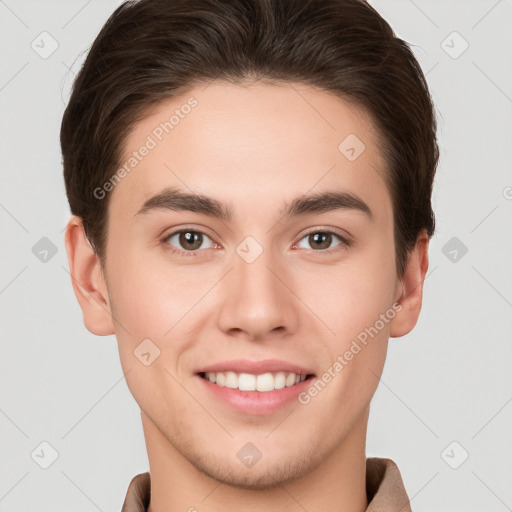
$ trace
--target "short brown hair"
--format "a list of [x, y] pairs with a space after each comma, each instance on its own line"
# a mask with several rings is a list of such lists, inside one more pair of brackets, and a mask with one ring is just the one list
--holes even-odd
[[235, 83], [245, 80], [273, 80], [303, 83], [335, 94], [342, 99], [354, 102], [369, 112], [383, 141], [382, 150], [387, 164], [386, 177], [393, 205], [397, 271], [402, 276], [408, 256], [422, 228], [432, 237], [434, 230], [434, 216], [431, 205], [433, 180], [439, 157], [434, 108], [424, 75], [408, 44], [396, 36], [387, 22], [367, 3], [361, 0], [142, 0], [125, 2], [110, 17], [95, 40], [74, 83], [71, 97], [63, 117], [60, 134], [66, 190], [72, 214], [82, 218], [87, 237], [104, 264], [108, 211], [108, 196], [99, 200], [93, 192], [112, 176], [121, 158], [123, 144], [134, 125], [145, 116], [151, 107], [200, 83], [221, 80]]

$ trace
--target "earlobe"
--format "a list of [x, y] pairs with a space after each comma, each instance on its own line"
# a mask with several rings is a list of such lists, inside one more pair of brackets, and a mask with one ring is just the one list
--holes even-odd
[[427, 233], [423, 230], [418, 237], [415, 246], [409, 254], [404, 274], [401, 280], [401, 293], [398, 297], [397, 301], [400, 306], [400, 310], [393, 319], [390, 324], [390, 337], [400, 337], [405, 335], [413, 329], [417, 322], [421, 310], [424, 281], [428, 267], [428, 254], [429, 238]]
[[99, 258], [91, 246], [85, 234], [80, 217], [73, 216], [68, 223], [65, 234], [65, 243], [72, 283], [73, 288], [81, 309], [85, 326], [92, 333], [100, 336], [114, 334], [114, 327], [106, 284]]

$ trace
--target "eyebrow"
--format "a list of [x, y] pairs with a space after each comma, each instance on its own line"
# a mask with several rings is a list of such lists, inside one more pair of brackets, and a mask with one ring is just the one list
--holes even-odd
[[[172, 187], [164, 190], [146, 200], [136, 215], [146, 214], [156, 210], [190, 211], [221, 219], [225, 221], [231, 221], [234, 216], [231, 208], [214, 198], [202, 194], [188, 193]], [[374, 217], [368, 205], [359, 197], [349, 192], [335, 191], [327, 191], [309, 195], [303, 195], [294, 199], [291, 203], [287, 203], [280, 213], [284, 217], [289, 218], [338, 210], [350, 210], [362, 212], [371, 219]]]

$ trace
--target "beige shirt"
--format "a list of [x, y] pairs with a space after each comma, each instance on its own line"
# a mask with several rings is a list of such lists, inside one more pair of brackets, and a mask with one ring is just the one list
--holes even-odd
[[[411, 512], [409, 500], [398, 467], [392, 459], [372, 457], [366, 459], [366, 491], [369, 504], [365, 512]], [[131, 480], [121, 512], [146, 512], [150, 499], [150, 474], [146, 472], [136, 476]]]

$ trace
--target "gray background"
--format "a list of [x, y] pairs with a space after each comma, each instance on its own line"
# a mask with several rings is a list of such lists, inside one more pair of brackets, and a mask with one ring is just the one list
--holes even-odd
[[[391, 340], [387, 363], [371, 409], [367, 455], [390, 457], [397, 462], [415, 511], [512, 511], [511, 465], [512, 387], [512, 275], [510, 259], [512, 248], [512, 1], [376, 0], [371, 2], [401, 37], [410, 42], [426, 74], [437, 107], [441, 158], [433, 198], [438, 230], [430, 246], [430, 270], [425, 283], [423, 311], [416, 329], [405, 338]], [[73, 77], [83, 60], [83, 54], [120, 0], [58, 1], [0, 0], [0, 130], [2, 186], [0, 192], [1, 251], [0, 296], [2, 355], [0, 359], [0, 441], [0, 511], [119, 511], [130, 479], [148, 467], [138, 408], [123, 379], [114, 337], [100, 338], [87, 333], [72, 291], [62, 235], [69, 213], [64, 191], [58, 134]], [[54, 39], [59, 46], [50, 56], [40, 54], [51, 50]], [[51, 448], [40, 443], [48, 442], [59, 455], [54, 462]]]

